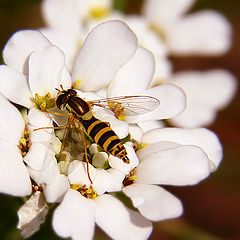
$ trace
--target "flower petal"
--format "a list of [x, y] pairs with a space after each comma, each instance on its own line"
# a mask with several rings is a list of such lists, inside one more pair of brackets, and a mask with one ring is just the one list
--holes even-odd
[[47, 144], [35, 142], [33, 142], [27, 153], [27, 154], [24, 158], [24, 162], [26, 163], [32, 168], [36, 170], [41, 170], [47, 167], [50, 163], [55, 157], [55, 153], [51, 144]]
[[106, 192], [109, 188], [109, 184], [111, 183], [112, 178], [111, 174], [107, 171], [103, 169], [99, 168], [97, 168], [96, 171], [96, 177], [95, 177], [92, 185], [94, 190], [97, 194], [97, 195], [101, 195]]
[[[69, 29], [68, 28], [69, 33], [66, 34], [66, 30], [64, 29], [59, 29], [53, 28], [49, 27], [51, 28], [41, 28], [40, 31], [50, 40], [52, 44], [57, 46], [58, 47], [63, 51], [66, 58], [66, 64], [70, 70], [72, 67], [76, 52], [78, 51], [79, 44], [79, 37], [76, 30], [76, 32], [69, 31]], [[62, 14], [57, 14], [60, 15]]]
[[144, 133], [150, 130], [157, 128], [162, 128], [166, 126], [164, 125], [163, 121], [155, 120], [156, 121], [152, 121], [142, 122], [138, 123], [138, 125], [142, 131]]
[[222, 159], [223, 152], [222, 151], [222, 147], [220, 142], [218, 138], [214, 133], [207, 129], [201, 128], [191, 129], [169, 128], [162, 129], [157, 129], [151, 130], [143, 135], [142, 141], [148, 144], [152, 144], [161, 141], [166, 141], [173, 142], [184, 145], [194, 145], [198, 146], [203, 149], [203, 151], [207, 154], [210, 161], [211, 167], [211, 171], [214, 171], [219, 165]]
[[36, 170], [28, 166], [27, 166], [30, 176], [39, 186], [47, 184], [50, 184], [56, 180], [54, 179], [59, 177], [60, 173], [57, 163], [57, 160], [54, 158], [47, 167], [42, 170]]
[[59, 174], [58, 177], [54, 178], [54, 180], [49, 184], [43, 185], [44, 196], [45, 196], [47, 202], [52, 203], [57, 202], [61, 202], [65, 194], [69, 188], [69, 182], [67, 176], [63, 175], [64, 174]]
[[22, 160], [22, 157], [20, 151], [16, 145], [10, 144], [7, 143], [1, 140], [0, 141], [0, 155], [1, 153], [0, 163], [1, 167], [0, 168], [0, 192], [2, 193], [9, 194], [15, 196], [20, 196], [22, 197], [28, 195], [32, 192], [32, 187], [28, 172]]
[[81, 22], [81, 16], [78, 12], [78, 4], [76, 0], [67, 0], [69, 1], [61, 0], [44, 0], [42, 6], [42, 11], [44, 19], [50, 27], [52, 27], [56, 29], [61, 29], [66, 30], [74, 32], [73, 33], [79, 30]]
[[84, 91], [96, 91], [100, 89], [105, 87], [113, 78], [115, 74], [120, 68], [124, 64], [133, 56], [136, 50], [137, 46], [137, 39], [135, 35], [126, 24], [120, 21], [107, 21], [96, 26], [88, 35], [77, 57], [72, 73], [73, 81], [77, 81], [80, 82], [78, 88]]
[[12, 67], [22, 73], [27, 73], [27, 61], [30, 54], [34, 51], [50, 45], [50, 43], [40, 32], [33, 30], [23, 30], [15, 33], [8, 41], [3, 51], [3, 55], [4, 61], [8, 66]]
[[139, 92], [135, 95], [138, 95], [151, 96], [157, 98], [160, 102], [160, 106], [154, 110], [148, 113], [140, 115], [132, 116], [125, 116], [127, 122], [139, 122], [150, 121], [154, 120], [170, 118], [180, 113], [185, 109], [186, 103], [186, 96], [182, 89], [172, 84], [162, 84], [162, 85], [152, 88], [144, 90], [146, 91]]
[[162, 83], [166, 83], [172, 75], [173, 69], [172, 62], [166, 57], [168, 56], [155, 56], [155, 70], [153, 78], [149, 87], [154, 87], [158, 85], [161, 85]]
[[[70, 183], [71, 184], [75, 184], [86, 185], [86, 187], [89, 187], [91, 185], [90, 181], [88, 177], [87, 170], [87, 163], [81, 161], [75, 160], [71, 162], [68, 169], [68, 175]], [[95, 178], [97, 173], [96, 174], [96, 170], [90, 163], [89, 166], [89, 174], [92, 181], [94, 181]]]
[[152, 79], [154, 71], [155, 65], [153, 56], [151, 52], [144, 48], [138, 47], [136, 52], [134, 56], [119, 70], [112, 80], [108, 86], [107, 91], [107, 96], [110, 97], [115, 96], [130, 95], [134, 95], [134, 93], [144, 90], [148, 87]]
[[14, 69], [8, 66], [4, 65], [0, 65], [0, 80], [1, 78], [0, 85], [1, 93], [7, 98], [11, 101], [20, 105], [24, 106], [28, 108], [32, 105], [32, 99], [31, 101], [32, 96], [27, 82], [26, 76], [20, 73]]
[[201, 55], [217, 55], [226, 53], [229, 49], [231, 45], [231, 37], [232, 31], [231, 26], [227, 20], [219, 13], [214, 11], [206, 10], [204, 11], [198, 12], [190, 14], [176, 22], [172, 27], [167, 29], [167, 39], [169, 46], [170, 50], [173, 54], [184, 55], [196, 54]]
[[126, 175], [122, 172], [118, 170], [111, 168], [106, 171], [111, 175], [111, 180], [109, 184], [108, 189], [107, 191], [110, 192], [117, 192], [122, 190], [122, 183]]
[[16, 107], [15, 107], [6, 99], [0, 94], [0, 109], [2, 114], [1, 115], [0, 122], [1, 130], [0, 139], [2, 139], [6, 141], [7, 142], [12, 143], [18, 145], [20, 140], [23, 135], [25, 126], [25, 123], [23, 118], [21, 114]]
[[143, 8], [143, 12], [146, 17], [151, 24], [154, 24], [155, 27], [166, 29], [169, 25], [171, 23], [178, 20], [193, 4], [196, 0], [180, 0], [182, 1], [176, 0], [170, 0], [172, 1], [166, 0], [147, 0], [144, 5]]
[[130, 27], [136, 34], [138, 38], [139, 46], [141, 46], [149, 50], [153, 53], [154, 57], [158, 56], [162, 57], [166, 55], [167, 53], [167, 47], [163, 40], [161, 39], [153, 29], [149, 27], [149, 23], [146, 18], [138, 15], [127, 15], [124, 20], [125, 20]]
[[235, 94], [237, 87], [237, 83], [236, 78], [229, 72], [221, 69], [212, 70], [203, 72], [191, 71], [185, 72], [181, 72], [176, 74], [172, 77], [171, 82], [183, 88], [187, 95], [188, 99], [188, 103], [185, 111], [181, 114], [174, 118], [169, 120], [178, 126], [187, 127], [197, 127], [206, 125], [212, 123], [216, 115], [216, 111], [224, 107], [229, 104]]
[[143, 184], [139, 183], [136, 183], [123, 188], [123, 192], [129, 197], [130, 197], [133, 203], [134, 207], [138, 208], [141, 214], [148, 219], [152, 221], [159, 221], [167, 219], [179, 217], [183, 213], [183, 208], [181, 203], [179, 199], [178, 199], [173, 195], [159, 186]]
[[28, 119], [29, 125], [28, 123], [27, 127], [30, 133], [30, 136], [31, 142], [46, 143], [50, 143], [54, 142], [55, 138], [54, 130], [52, 129], [41, 129], [37, 130], [38, 128], [47, 127], [53, 127], [53, 123], [50, 117], [49, 118], [49, 114], [42, 112], [33, 107], [33, 108], [30, 109], [28, 113]]
[[105, 194], [93, 199], [93, 201], [96, 214], [96, 222], [111, 238], [116, 240], [131, 239], [139, 239], [139, 240], [148, 238], [152, 230], [152, 226], [150, 221], [149, 221], [143, 217], [138, 213], [128, 209], [117, 199], [110, 195]]
[[137, 155], [141, 162], [145, 160], [149, 155], [163, 151], [164, 151], [176, 148], [177, 147], [181, 145], [179, 144], [174, 142], [160, 141], [152, 144], [148, 144], [144, 143], [148, 146], [139, 149], [138, 151], [137, 149]]
[[124, 144], [125, 147], [127, 151], [127, 155], [130, 161], [130, 163], [128, 164], [123, 162], [123, 160], [122, 160], [117, 157], [115, 157], [112, 155], [109, 156], [109, 165], [113, 168], [118, 170], [126, 174], [127, 174], [134, 168], [138, 165], [139, 161], [139, 160], [132, 146], [127, 145], [129, 144]]
[[43, 49], [36, 51], [32, 53], [29, 59], [29, 83], [31, 91], [34, 97], [37, 92], [41, 96], [43, 96], [49, 92], [52, 97], [56, 96], [57, 92], [55, 88], [59, 88], [63, 70], [65, 58], [63, 52], [55, 46], [50, 46]]
[[53, 227], [56, 233], [60, 236], [65, 238], [68, 237], [72, 237], [73, 240], [82, 239], [90, 240], [93, 238], [95, 221], [94, 220], [94, 210], [92, 207], [90, 200], [84, 197], [78, 192], [74, 190], [69, 189], [64, 198], [62, 202], [57, 208], [54, 212], [52, 221]]
[[177, 186], [186, 185], [192, 185], [198, 183], [209, 175], [209, 161], [207, 155], [203, 152], [201, 148], [195, 146], [189, 145], [184, 145], [169, 150], [161, 151], [152, 154], [145, 157], [144, 161], [141, 161], [137, 168], [135, 173], [137, 177], [137, 182], [141, 183], [156, 184], [179, 185]]

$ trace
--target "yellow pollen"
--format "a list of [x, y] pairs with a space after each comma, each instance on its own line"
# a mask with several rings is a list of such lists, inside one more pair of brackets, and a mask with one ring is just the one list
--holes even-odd
[[97, 193], [92, 189], [92, 187], [91, 185], [88, 189], [86, 186], [87, 185], [80, 186], [82, 185], [76, 184], [72, 184], [71, 187], [74, 190], [79, 191], [77, 192], [81, 193], [81, 195], [89, 199], [92, 199], [97, 197]]
[[77, 79], [74, 85], [74, 88], [78, 89], [82, 81], [81, 79]]
[[138, 145], [136, 149], [136, 151], [141, 149], [147, 147], [147, 143], [142, 143]]
[[44, 95], [46, 96], [40, 96], [40, 95], [36, 93], [35, 96], [34, 103], [35, 101], [35, 106], [37, 109], [44, 110], [44, 111], [51, 108], [55, 107], [55, 98], [51, 98], [51, 95], [48, 91], [48, 93]]
[[100, 5], [96, 5], [89, 8], [89, 13], [90, 17], [94, 18], [95, 19], [103, 18], [109, 15], [109, 10], [106, 6], [102, 5], [98, 4]]
[[23, 137], [20, 139], [18, 147], [21, 151], [21, 153], [23, 157], [26, 156], [27, 152], [28, 152], [31, 145], [31, 141], [29, 137], [29, 135], [30, 135], [28, 130], [27, 127], [25, 127]]
[[123, 181], [123, 187], [125, 187], [135, 183], [137, 179], [137, 175], [136, 177], [135, 172], [136, 168], [135, 168], [133, 169], [132, 169], [128, 175], [127, 175]]

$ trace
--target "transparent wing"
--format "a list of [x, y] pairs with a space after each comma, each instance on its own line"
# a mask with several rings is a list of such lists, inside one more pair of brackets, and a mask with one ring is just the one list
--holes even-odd
[[124, 116], [131, 116], [145, 114], [151, 111], [152, 111], [158, 107], [160, 103], [159, 100], [151, 96], [121, 96], [117, 97], [113, 97], [102, 99], [90, 101], [88, 103], [92, 106], [96, 106], [101, 107], [108, 111], [113, 113], [118, 116], [121, 114], [124, 114]]

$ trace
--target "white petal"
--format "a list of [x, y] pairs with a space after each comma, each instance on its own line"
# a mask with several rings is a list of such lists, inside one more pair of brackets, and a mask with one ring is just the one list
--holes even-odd
[[173, 69], [172, 62], [166, 57], [168, 56], [155, 56], [155, 70], [153, 78], [151, 82], [150, 87], [153, 87], [161, 84], [166, 82], [171, 77]]
[[35, 108], [31, 108], [28, 113], [28, 122], [31, 123], [27, 126], [30, 133], [30, 136], [31, 142], [46, 143], [52, 143], [55, 139], [54, 129], [42, 129], [36, 130], [36, 129], [44, 127], [53, 127], [53, 123], [51, 119], [48, 114], [40, 111]]
[[183, 208], [181, 203], [179, 199], [178, 199], [173, 195], [159, 186], [143, 184], [139, 183], [136, 183], [123, 188], [123, 192], [129, 197], [130, 197], [133, 203], [134, 207], [138, 208], [141, 214], [145, 217], [152, 221], [159, 221], [167, 219], [179, 217], [183, 213]]
[[166, 0], [146, 0], [143, 9], [144, 14], [150, 23], [154, 24], [156, 26], [154, 27], [159, 27], [159, 29], [164, 29], [168, 27], [168, 25], [174, 21], [177, 21], [180, 16], [186, 12], [192, 5], [195, 1], [196, 0], [180, 0], [182, 1], [176, 0], [170, 0], [172, 1]]
[[80, 51], [73, 68], [72, 76], [74, 81], [79, 80], [80, 84], [78, 88], [84, 91], [96, 91], [106, 86], [113, 78], [115, 74], [120, 68], [124, 64], [132, 57], [136, 50], [137, 44], [137, 39], [134, 33], [129, 29], [127, 25], [120, 21], [108, 21], [100, 24], [91, 31], [88, 35]]
[[69, 31], [70, 30], [73, 32], [78, 31], [80, 27], [80, 22], [81, 24], [80, 17], [81, 17], [78, 13], [78, 5], [76, 0], [70, 0], [66, 1], [62, 0], [44, 0], [42, 6], [42, 11], [45, 22], [46, 21], [49, 26], [59, 29], [65, 29]]
[[92, 185], [94, 190], [98, 195], [102, 195], [104, 193], [109, 189], [109, 185], [111, 182], [112, 178], [111, 174], [107, 171], [103, 169], [97, 168], [96, 171], [96, 176], [94, 180]]
[[[86, 185], [86, 187], [89, 187], [91, 185], [90, 181], [88, 177], [87, 170], [87, 163], [81, 161], [75, 160], [71, 162], [68, 169], [68, 175], [70, 183], [71, 184], [75, 184]], [[92, 181], [94, 181], [95, 178], [97, 173], [96, 174], [96, 170], [90, 163], [89, 166], [89, 174]]]
[[189, 15], [176, 22], [172, 27], [167, 30], [167, 39], [169, 46], [170, 50], [173, 54], [186, 55], [192, 54], [205, 55], [216, 55], [226, 53], [229, 49], [231, 45], [231, 35], [232, 31], [229, 23], [220, 13], [208, 10], [204, 10], [206, 11], [197, 12]]
[[61, 79], [61, 83], [60, 83], [63, 87], [63, 89], [68, 89], [72, 87], [72, 79], [69, 71], [68, 70], [66, 65], [63, 66], [63, 67]]
[[96, 215], [96, 222], [111, 238], [116, 240], [133, 239], [147, 239], [152, 231], [152, 227], [151, 222], [144, 218], [138, 213], [128, 209], [117, 199], [110, 195], [105, 194], [93, 199]]
[[154, 110], [148, 113], [140, 115], [134, 116], [126, 116], [126, 120], [129, 122], [139, 122], [150, 121], [154, 120], [170, 118], [180, 113], [185, 109], [186, 103], [186, 96], [182, 89], [172, 84], [162, 84], [162, 85], [152, 88], [144, 90], [146, 91], [139, 92], [135, 95], [139, 95], [150, 96], [157, 98], [160, 102], [160, 105]]
[[6, 99], [0, 94], [0, 107], [1, 115], [0, 122], [1, 130], [0, 139], [2, 139], [8, 142], [18, 145], [20, 140], [23, 135], [25, 126], [25, 123], [23, 118], [21, 114], [16, 107], [15, 107]]
[[91, 240], [93, 236], [94, 230], [94, 212], [90, 201], [75, 190], [69, 189], [64, 198], [62, 202], [57, 208], [54, 212], [53, 216], [52, 225], [53, 223], [53, 228], [58, 235], [65, 238], [70, 236], [74, 240], [78, 240], [82, 239]]
[[27, 153], [27, 154], [24, 158], [24, 162], [26, 163], [32, 168], [36, 170], [41, 170], [47, 167], [50, 163], [55, 157], [55, 153], [53, 149], [51, 144], [47, 144], [35, 142], [33, 142]]
[[52, 203], [57, 202], [61, 202], [65, 193], [66, 193], [69, 188], [69, 182], [67, 176], [60, 174], [58, 177], [54, 178], [53, 182], [52, 182], [49, 184], [43, 185], [44, 196], [45, 196], [47, 202]]
[[138, 123], [138, 125], [141, 129], [143, 133], [144, 133], [150, 130], [158, 128], [162, 128], [165, 127], [163, 122], [162, 121], [156, 120], [157, 121], [152, 121], [142, 122]]
[[222, 159], [223, 152], [222, 151], [222, 147], [220, 142], [218, 138], [214, 133], [209, 130], [203, 128], [191, 129], [166, 128], [162, 129], [158, 129], [152, 130], [143, 135], [142, 141], [151, 144], [160, 141], [168, 141], [178, 143], [184, 145], [194, 145], [198, 146], [203, 149], [203, 151], [207, 154], [209, 159], [213, 164], [211, 166], [211, 170], [214, 171], [219, 165]]
[[63, 52], [55, 46], [50, 46], [35, 52], [30, 56], [29, 61], [29, 83], [31, 91], [34, 97], [36, 92], [41, 96], [43, 96], [49, 92], [53, 98], [57, 93], [55, 88], [59, 88], [60, 83], [64, 66], [64, 62], [65, 58]]
[[116, 192], [121, 191], [122, 187], [122, 183], [126, 175], [122, 172], [118, 170], [111, 168], [106, 171], [111, 175], [111, 180], [109, 184], [108, 189], [107, 191], [110, 192]]
[[77, 32], [68, 31], [70, 32], [66, 33], [67, 30], [64, 29], [48, 28], [41, 28], [40, 31], [50, 40], [52, 44], [57, 46], [58, 47], [63, 51], [66, 58], [66, 65], [67, 65], [69, 69], [71, 69], [73, 64], [74, 59], [79, 47], [80, 43], [79, 41], [80, 41], [79, 37], [77, 33], [79, 32], [75, 31]]
[[129, 158], [130, 162], [129, 164], [125, 163], [120, 159], [111, 155], [109, 157], [109, 165], [113, 168], [118, 170], [126, 174], [127, 174], [134, 168], [138, 165], [139, 161], [139, 160], [132, 146], [127, 145], [129, 144], [124, 144], [124, 145], [126, 149], [128, 158]]
[[166, 45], [163, 40], [159, 37], [155, 31], [149, 27], [149, 23], [146, 18], [138, 15], [127, 15], [125, 19], [124, 19], [128, 24], [130, 27], [136, 34], [138, 38], [139, 44], [139, 46], [141, 46], [149, 50], [153, 53], [154, 57], [156, 57], [156, 55], [161, 56], [161, 57], [166, 55], [167, 53], [167, 49]]
[[32, 98], [27, 81], [26, 76], [20, 73], [14, 69], [5, 65], [0, 65], [0, 80], [1, 78], [0, 85], [1, 93], [7, 98], [11, 101], [20, 105], [24, 106], [28, 108], [32, 105], [32, 101], [31, 98]]
[[221, 69], [212, 70], [203, 72], [191, 71], [185, 72], [181, 72], [176, 74], [172, 77], [171, 82], [183, 88], [187, 95], [188, 101], [187, 107], [185, 111], [181, 114], [170, 120], [175, 124], [179, 126], [188, 127], [197, 127], [206, 125], [212, 123], [216, 115], [216, 111], [224, 107], [229, 104], [235, 94], [237, 87], [237, 83], [236, 78], [229, 72]]
[[47, 113], [39, 111], [39, 110], [35, 108], [31, 108], [28, 113], [28, 121], [32, 126], [39, 127], [45, 127], [49, 126], [51, 127], [53, 123], [51, 119]]
[[30, 176], [39, 186], [47, 184], [50, 184], [55, 181], [55, 178], [59, 178], [58, 177], [60, 174], [56, 159], [52, 159], [52, 160], [48, 166], [42, 170], [39, 171], [31, 168], [32, 167], [27, 166]]
[[0, 163], [1, 167], [0, 168], [0, 192], [5, 194], [9, 194], [15, 196], [25, 196], [30, 194], [32, 190], [31, 182], [29, 176], [27, 169], [24, 164], [22, 158], [20, 151], [16, 145], [9, 144], [1, 140], [0, 141], [0, 156], [1, 154]]
[[209, 162], [207, 155], [203, 152], [201, 148], [195, 146], [189, 145], [183, 145], [185, 146], [180, 146], [173, 149], [162, 151], [157, 152], [147, 156], [138, 166], [135, 173], [137, 176], [137, 181], [141, 183], [157, 184], [178, 185], [192, 185], [197, 183], [207, 177], [210, 169]]
[[147, 157], [148, 156], [155, 153], [168, 150], [173, 149], [181, 145], [179, 144], [174, 142], [160, 141], [152, 144], [146, 144], [146, 147], [140, 148], [142, 149], [137, 150], [137, 155], [141, 162], [145, 160]]
[[142, 137], [143, 133], [142, 129], [135, 124], [129, 124], [129, 132], [131, 136], [131, 138], [137, 141], [138, 142], [140, 142]]
[[14, 68], [20, 72], [22, 73], [26, 73], [27, 71], [27, 61], [30, 54], [34, 51], [50, 45], [50, 43], [40, 32], [33, 30], [22, 30], [24, 31], [19, 31], [14, 34], [9, 40], [6, 45], [3, 51], [3, 54], [4, 62], [8, 65]]
[[134, 95], [134, 93], [144, 90], [148, 87], [152, 79], [154, 71], [155, 65], [153, 56], [151, 52], [144, 48], [138, 47], [135, 54], [117, 73], [114, 78], [110, 83], [107, 89], [107, 96], [110, 97], [115, 96], [130, 95]]

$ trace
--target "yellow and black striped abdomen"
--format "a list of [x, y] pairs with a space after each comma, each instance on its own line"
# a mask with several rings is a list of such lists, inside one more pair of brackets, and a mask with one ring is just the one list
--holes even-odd
[[114, 156], [115, 156], [123, 160], [124, 162], [129, 163], [129, 159], [128, 159], [126, 150], [123, 144], [114, 131], [110, 128], [108, 124], [94, 117], [92, 117], [88, 120], [81, 119], [82, 124], [84, 127], [89, 136], [98, 144], [102, 147], [104, 151], [108, 152]]

